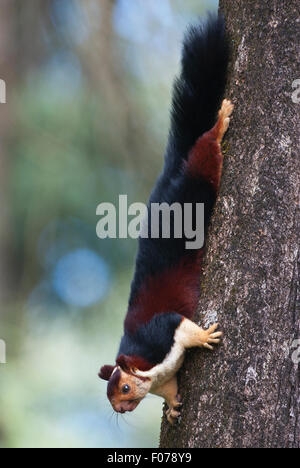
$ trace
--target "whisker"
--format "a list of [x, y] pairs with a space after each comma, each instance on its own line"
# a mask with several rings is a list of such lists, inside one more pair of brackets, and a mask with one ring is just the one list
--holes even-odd
[[112, 409], [109, 419], [109, 424], [111, 424], [113, 420], [114, 416], [114, 414], [115, 414], [113, 410]]
[[125, 416], [126, 415], [121, 415], [122, 419], [128, 426], [133, 428], [135, 429], [139, 428], [137, 426], [133, 424], [128, 422]]
[[119, 413], [116, 413], [116, 417], [117, 427], [120, 433], [122, 433], [122, 432], [119, 421]]

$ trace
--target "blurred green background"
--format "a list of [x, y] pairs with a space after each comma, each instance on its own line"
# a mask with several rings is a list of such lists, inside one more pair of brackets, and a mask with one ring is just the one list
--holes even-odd
[[172, 80], [178, 71], [182, 36], [187, 25], [208, 10], [217, 9], [217, 1], [175, 0], [0, 0], [0, 76], [7, 84], [7, 103], [0, 106], [0, 337], [7, 345], [7, 364], [0, 364], [0, 447], [158, 447], [162, 401], [154, 396], [146, 399], [133, 414], [116, 417], [106, 399], [106, 384], [98, 379], [97, 372], [102, 364], [114, 362], [121, 334], [133, 271], [136, 243], [132, 240], [99, 240], [96, 235], [96, 206], [103, 201], [116, 203], [120, 194], [127, 194], [129, 203], [137, 201], [146, 202], [154, 182], [161, 169], [168, 130]]

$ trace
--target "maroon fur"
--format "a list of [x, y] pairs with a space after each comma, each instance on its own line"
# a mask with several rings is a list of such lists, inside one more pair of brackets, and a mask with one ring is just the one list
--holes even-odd
[[147, 280], [129, 310], [125, 322], [125, 330], [133, 334], [141, 325], [148, 323], [152, 319], [154, 315], [174, 311], [190, 319], [192, 318], [196, 309], [199, 298], [199, 279], [202, 268], [202, 263], [203, 249], [191, 255], [185, 257], [174, 267]]
[[110, 378], [116, 366], [106, 365], [102, 367], [98, 375], [99, 377], [100, 378], [104, 380], [109, 381]]
[[216, 140], [219, 129], [219, 120], [214, 128], [199, 138], [190, 152], [186, 167], [187, 172], [193, 177], [198, 178], [200, 177], [211, 184], [216, 192], [218, 192], [222, 170], [223, 158], [219, 144]]
[[113, 397], [114, 393], [118, 387], [121, 377], [121, 373], [119, 369], [117, 369], [112, 376], [109, 381], [107, 389], [107, 395], [110, 400]]
[[130, 356], [120, 355], [117, 360], [116, 363], [126, 372], [130, 373], [132, 369], [136, 368], [140, 370], [141, 371], [145, 371], [149, 370], [154, 366], [148, 362], [144, 359], [140, 357], [136, 356]]

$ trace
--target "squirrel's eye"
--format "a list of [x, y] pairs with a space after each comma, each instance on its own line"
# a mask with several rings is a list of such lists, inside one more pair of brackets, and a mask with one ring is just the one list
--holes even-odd
[[126, 394], [129, 393], [130, 389], [130, 386], [126, 384], [126, 386], [125, 384], [122, 388], [122, 393]]

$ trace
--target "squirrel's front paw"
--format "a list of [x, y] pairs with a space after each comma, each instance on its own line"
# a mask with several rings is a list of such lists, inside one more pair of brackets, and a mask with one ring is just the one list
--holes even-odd
[[177, 395], [176, 400], [174, 403], [166, 412], [167, 419], [170, 424], [173, 425], [177, 423], [179, 419], [181, 414], [180, 411], [182, 407], [183, 403], [182, 403], [180, 395]]
[[223, 333], [219, 331], [220, 332], [215, 332], [219, 325], [217, 322], [210, 327], [206, 330], [202, 330], [203, 334], [201, 339], [202, 343], [202, 346], [208, 349], [213, 350], [213, 348], [212, 344], [216, 344], [220, 343], [220, 339], [223, 335]]

